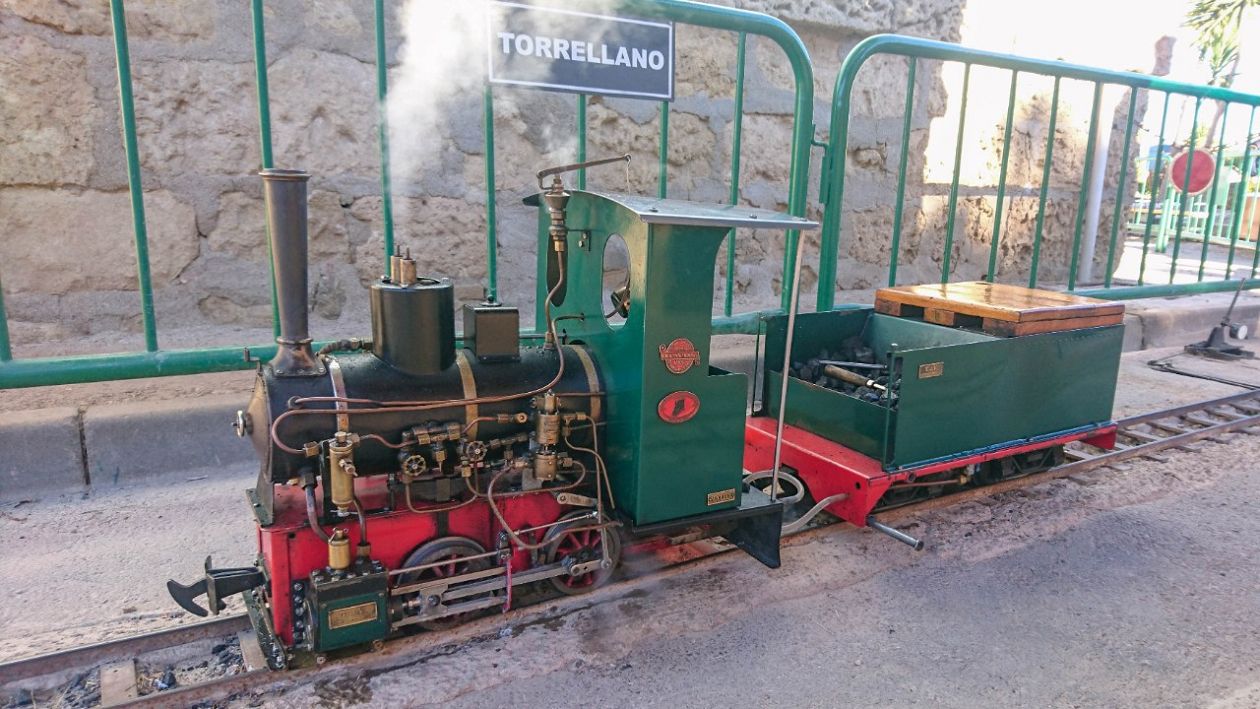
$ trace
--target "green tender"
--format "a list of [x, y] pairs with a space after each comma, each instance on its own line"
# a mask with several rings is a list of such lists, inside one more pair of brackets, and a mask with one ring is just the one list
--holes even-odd
[[[881, 356], [889, 355], [902, 374], [896, 387], [897, 405], [892, 409], [796, 379], [790, 380], [786, 421], [879, 460], [888, 471], [1110, 421], [1123, 337], [1123, 325], [1006, 338], [878, 314], [869, 307], [852, 310], [798, 315], [794, 361], [805, 361], [824, 348], [835, 349], [847, 337], [858, 335]], [[776, 416], [786, 320], [783, 316], [768, 319], [765, 387], [768, 413]], [[940, 364], [941, 375], [920, 377], [920, 366]]]

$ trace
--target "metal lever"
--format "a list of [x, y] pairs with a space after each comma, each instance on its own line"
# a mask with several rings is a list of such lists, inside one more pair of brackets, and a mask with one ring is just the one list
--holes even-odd
[[547, 177], [585, 168], [618, 162], [628, 162], [632, 159], [630, 154], [626, 154], [619, 156], [599, 159], [547, 168], [538, 172], [536, 176], [538, 180], [538, 185], [540, 189], [547, 189], [544, 180]]
[[[204, 617], [210, 614], [216, 615], [227, 607], [222, 599], [235, 594], [242, 593], [265, 583], [265, 577], [262, 571], [255, 567], [245, 567], [218, 569], [211, 569], [211, 557], [207, 555], [205, 562], [206, 576], [190, 585], [184, 585], [170, 579], [167, 583], [168, 591], [177, 604], [189, 612], [200, 617]], [[196, 603], [194, 599], [205, 594], [209, 611]]]
[[901, 531], [877, 521], [873, 516], [866, 517], [866, 523], [869, 527], [885, 534], [901, 542], [910, 546], [916, 551], [921, 551], [924, 547], [924, 542]]

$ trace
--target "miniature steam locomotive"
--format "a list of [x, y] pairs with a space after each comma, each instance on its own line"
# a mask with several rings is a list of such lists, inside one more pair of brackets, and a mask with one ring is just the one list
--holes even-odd
[[[824, 511], [858, 525], [869, 525], [916, 546], [922, 544], [870, 516], [876, 508], [1049, 467], [1062, 459], [1062, 444], [1082, 439], [1110, 447], [1110, 415], [1123, 326], [1111, 324], [1005, 338], [867, 307], [765, 319], [766, 346], [757, 363], [765, 405], [748, 415], [749, 376], [710, 364], [711, 314], [716, 253], [732, 228], [810, 230], [816, 223], [765, 210], [566, 189], [559, 175], [569, 166], [539, 173], [552, 183], [527, 203], [539, 206], [538, 334], [521, 334], [517, 309], [493, 301], [462, 307], [462, 341], [457, 339], [451, 282], [419, 275], [415, 261], [400, 252], [389, 259], [388, 273], [371, 286], [372, 340], [342, 340], [313, 351], [307, 327], [306, 173], [268, 169], [262, 173], [281, 327], [275, 358], [259, 367], [253, 399], [236, 420], [237, 432], [251, 440], [262, 461], [257, 484], [248, 494], [258, 526], [259, 555], [255, 566], [207, 570], [195, 584], [167, 583], [174, 600], [194, 614], [218, 613], [229, 595], [242, 594], [270, 666], [280, 670], [302, 656], [379, 643], [410, 625], [439, 630], [486, 609], [511, 607], [514, 593], [541, 583], [565, 594], [585, 593], [609, 580], [625, 551], [722, 536], [771, 568], [779, 565], [779, 539]], [[625, 285], [611, 294], [612, 312], [605, 315], [604, 253], [616, 235], [625, 241], [631, 266]], [[865, 361], [815, 357], [825, 350]]]

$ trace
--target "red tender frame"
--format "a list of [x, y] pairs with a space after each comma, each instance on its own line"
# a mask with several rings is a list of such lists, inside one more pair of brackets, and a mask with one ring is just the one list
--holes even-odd
[[[857, 526], [865, 526], [867, 517], [891, 485], [916, 477], [1079, 440], [1107, 450], [1115, 446], [1116, 425], [1109, 424], [1085, 431], [1072, 432], [1030, 443], [1016, 444], [984, 452], [890, 472], [884, 471], [879, 461], [856, 452], [838, 443], [791, 425], [785, 425], [781, 457], [782, 464], [795, 470], [816, 501], [846, 491], [849, 497], [826, 507], [827, 511]], [[753, 417], [746, 421], [744, 467], [748, 470], [770, 470], [773, 466], [776, 420], [768, 417]]]

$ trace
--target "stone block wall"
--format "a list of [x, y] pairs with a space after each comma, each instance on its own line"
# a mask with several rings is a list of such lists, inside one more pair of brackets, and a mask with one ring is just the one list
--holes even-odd
[[[17, 356], [138, 349], [141, 342], [134, 251], [108, 7], [102, 0], [0, 0], [0, 267]], [[270, 306], [259, 180], [260, 151], [249, 5], [238, 0], [128, 0], [127, 7], [153, 284], [162, 347], [254, 343], [270, 339]], [[317, 338], [365, 334], [368, 327], [365, 286], [378, 276], [383, 248], [371, 4], [346, 0], [270, 0], [265, 4], [275, 164], [310, 171], [312, 329]], [[855, 89], [839, 288], [865, 288], [881, 283], [887, 268], [896, 170], [902, 149], [910, 150], [900, 282], [937, 279], [958, 110], [958, 77], [928, 61], [920, 66], [910, 146], [900, 146], [905, 62], [879, 59], [863, 70]], [[480, 91], [465, 91], [442, 103], [443, 130], [417, 138], [432, 142], [425, 164], [394, 178], [396, 238], [421, 261], [421, 270], [453, 277], [461, 300], [478, 300], [485, 277], [486, 203]], [[519, 201], [535, 190], [534, 171], [574, 160], [574, 97], [560, 93], [497, 91], [496, 134], [500, 298], [532, 314], [536, 216]], [[728, 198], [736, 44], [732, 34], [679, 26], [677, 92], [670, 123], [669, 193], [676, 197], [723, 203]], [[797, 28], [812, 54], [818, 138], [826, 135], [832, 88], [842, 59], [857, 42], [875, 32], [895, 32], [957, 42], [966, 4], [955, 0], [809, 0], [725, 0], [730, 4], [779, 16]], [[790, 70], [777, 46], [754, 37], [749, 44], [740, 200], [766, 208], [786, 208], [792, 99]], [[998, 78], [1000, 101], [980, 89], [970, 105], [953, 258], [959, 276], [974, 277], [987, 265], [1007, 81]], [[1048, 85], [1030, 81], [1021, 93], [1015, 122], [999, 273], [1004, 279], [1024, 280], [1047, 130]], [[594, 98], [589, 109], [589, 157], [632, 152], [632, 164], [591, 170], [590, 186], [655, 193], [658, 124], [656, 103]], [[1040, 275], [1051, 282], [1065, 273], [1078, 192], [1090, 96], [1066, 91], [1062, 99]], [[775, 306], [781, 286], [781, 233], [739, 234], [735, 300], [740, 308]], [[817, 235], [808, 235], [804, 287], [816, 291]], [[390, 3], [389, 57], [400, 54], [396, 3]], [[811, 213], [817, 218], [818, 150], [811, 171]], [[405, 122], [394, 121], [394, 142], [416, 139]], [[1112, 140], [1111, 185], [1118, 167], [1120, 139]], [[1113, 205], [1104, 205], [1101, 233], [1108, 234]]]

